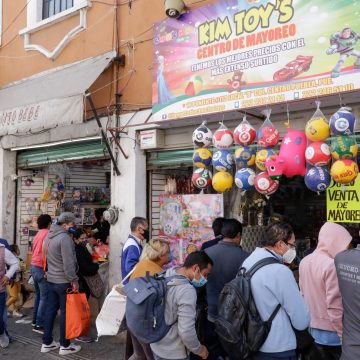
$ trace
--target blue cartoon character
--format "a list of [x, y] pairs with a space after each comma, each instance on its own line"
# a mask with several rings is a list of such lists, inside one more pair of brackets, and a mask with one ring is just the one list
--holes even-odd
[[158, 66], [157, 75], [158, 98], [158, 104], [163, 104], [168, 102], [172, 100], [172, 96], [168, 88], [168, 86], [166, 80], [164, 76], [165, 58], [161, 55], [157, 55]]

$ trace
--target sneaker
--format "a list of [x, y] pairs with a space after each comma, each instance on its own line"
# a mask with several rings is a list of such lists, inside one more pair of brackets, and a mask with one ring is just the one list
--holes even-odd
[[81, 342], [85, 343], [89, 343], [93, 342], [93, 340], [91, 336], [87, 335], [88, 336], [81, 336], [76, 338], [75, 340]]
[[9, 339], [5, 332], [4, 333], [0, 335], [0, 347], [5, 348], [9, 345]]
[[65, 347], [61, 346], [59, 351], [59, 355], [66, 355], [79, 352], [81, 350], [81, 346], [80, 345], [76, 345], [71, 343], [68, 347]]
[[23, 314], [16, 310], [14, 310], [12, 314], [14, 317], [19, 317], [20, 318], [24, 316]]
[[41, 351], [41, 353], [47, 353], [53, 350], [55, 350], [59, 348], [60, 347], [60, 343], [53, 341], [50, 345], [42, 344]]
[[36, 326], [36, 322], [34, 321], [33, 320], [31, 324], [33, 328], [34, 327]]
[[32, 330], [33, 331], [40, 334], [44, 334], [44, 328], [40, 326], [35, 325]]

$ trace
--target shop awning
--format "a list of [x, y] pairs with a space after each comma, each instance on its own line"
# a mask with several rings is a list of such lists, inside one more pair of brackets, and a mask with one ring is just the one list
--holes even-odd
[[19, 82], [13, 84], [0, 90], [0, 136], [8, 134], [22, 133], [55, 127], [68, 124], [79, 123], [83, 121], [84, 103], [84, 94], [100, 75], [107, 67], [116, 54], [112, 51], [102, 55], [67, 65], [45, 72], [38, 74]]

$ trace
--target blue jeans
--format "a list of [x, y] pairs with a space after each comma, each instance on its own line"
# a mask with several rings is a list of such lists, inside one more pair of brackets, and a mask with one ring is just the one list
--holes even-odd
[[[167, 360], [169, 359], [162, 358], [158, 356], [154, 353], [153, 352], [154, 358], [156, 360]], [[190, 360], [190, 357], [189, 356], [184, 359], [175, 359], [178, 360]]]
[[44, 271], [42, 267], [36, 266], [31, 266], [31, 274], [33, 278], [36, 295], [34, 306], [33, 317], [33, 323], [40, 327], [44, 327], [44, 320], [46, 304], [47, 300], [48, 288], [48, 284], [44, 276]]
[[1, 294], [0, 292], [0, 312], [1, 316], [0, 317], [0, 335], [2, 335], [4, 333], [5, 329], [4, 312], [5, 310], [6, 312], [6, 305], [5, 307], [6, 301], [6, 292], [2, 292]]
[[60, 345], [67, 348], [70, 344], [70, 340], [65, 338], [66, 320], [66, 290], [72, 287], [69, 283], [55, 284], [48, 281], [48, 294], [46, 310], [45, 309], [44, 329], [43, 344], [50, 345], [53, 341], [53, 335], [52, 337], [54, 322], [58, 311], [60, 308]]

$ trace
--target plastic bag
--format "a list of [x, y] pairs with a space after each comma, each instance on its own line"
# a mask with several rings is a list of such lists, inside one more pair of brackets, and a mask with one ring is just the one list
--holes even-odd
[[214, 132], [213, 139], [213, 144], [216, 148], [221, 150], [223, 149], [227, 149], [232, 146], [234, 140], [233, 135], [233, 133], [222, 123], [220, 123], [220, 127]]
[[311, 118], [307, 123], [305, 129], [306, 136], [309, 141], [323, 141], [327, 139], [330, 135], [330, 128], [329, 123], [325, 116], [320, 109], [320, 101], [316, 101], [317, 108], [315, 112]]
[[247, 146], [253, 143], [256, 137], [256, 131], [250, 124], [247, 120], [245, 114], [243, 118], [243, 119], [239, 125], [236, 128], [234, 132], [234, 139], [236, 143], [243, 146]]
[[330, 117], [329, 123], [331, 134], [335, 136], [347, 136], [353, 134], [356, 127], [356, 119], [352, 112], [352, 108], [348, 107], [342, 107]]
[[259, 147], [264, 148], [275, 147], [279, 141], [280, 135], [278, 131], [271, 121], [270, 118], [271, 113], [271, 109], [267, 109], [262, 112], [266, 117], [266, 118], [264, 122], [260, 128], [257, 133], [257, 142]]
[[211, 145], [213, 135], [211, 131], [206, 125], [206, 121], [203, 121], [201, 125], [193, 131], [192, 140], [194, 144], [198, 147], [207, 147]]

